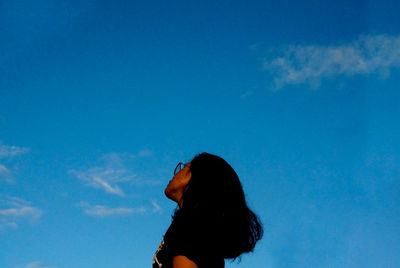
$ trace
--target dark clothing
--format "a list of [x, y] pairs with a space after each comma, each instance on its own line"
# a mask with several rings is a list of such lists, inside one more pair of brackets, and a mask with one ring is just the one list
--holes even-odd
[[199, 268], [224, 268], [224, 258], [218, 255], [218, 248], [216, 247], [212, 237], [207, 233], [200, 231], [199, 228], [193, 228], [194, 226], [187, 223], [182, 223], [180, 224], [175, 221], [173, 221], [164, 236], [164, 238], [154, 256], [153, 261], [153, 268], [172, 268], [172, 261], [174, 256], [182, 255], [186, 257], [195, 263], [196, 263]]

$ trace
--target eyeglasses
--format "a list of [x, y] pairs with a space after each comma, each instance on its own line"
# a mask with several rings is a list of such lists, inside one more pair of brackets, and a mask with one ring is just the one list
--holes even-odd
[[181, 162], [180, 161], [174, 170], [174, 176], [182, 169], [186, 166], [188, 165]]

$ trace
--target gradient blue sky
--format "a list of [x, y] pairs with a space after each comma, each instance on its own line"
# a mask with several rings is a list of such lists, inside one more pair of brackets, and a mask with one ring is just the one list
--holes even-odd
[[57, 1], [43, 0], [33, 1], [1, 0], [0, 8], [0, 268], [150, 267], [153, 255], [169, 223], [175, 204], [163, 197], [163, 191], [178, 161], [188, 161], [197, 153], [205, 151], [222, 156], [234, 167], [242, 181], [250, 206], [261, 217], [266, 233], [253, 254], [245, 255], [240, 264], [227, 262], [226, 267], [396, 267], [400, 262], [400, 89], [400, 1]]

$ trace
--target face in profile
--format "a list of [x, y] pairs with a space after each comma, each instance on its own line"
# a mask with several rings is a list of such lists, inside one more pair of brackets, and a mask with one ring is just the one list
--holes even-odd
[[190, 161], [189, 163], [185, 164], [183, 168], [178, 172], [177, 172], [174, 176], [169, 182], [164, 192], [167, 197], [172, 200], [176, 202], [181, 206], [182, 206], [181, 201], [182, 196], [185, 188], [189, 182], [191, 177], [190, 165]]

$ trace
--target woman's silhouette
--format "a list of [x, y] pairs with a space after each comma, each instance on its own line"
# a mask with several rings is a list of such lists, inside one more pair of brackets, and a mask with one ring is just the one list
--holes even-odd
[[244, 253], [253, 251], [256, 243], [261, 239], [263, 232], [261, 224], [256, 215], [248, 208], [240, 181], [236, 173], [230, 165], [222, 158], [208, 153], [201, 153], [193, 158], [193, 160], [185, 164], [179, 163], [174, 172], [174, 176], [165, 189], [165, 196], [179, 204], [172, 218], [172, 222], [165, 235], [153, 259], [153, 268], [216, 268], [224, 267], [224, 259], [235, 259]]

